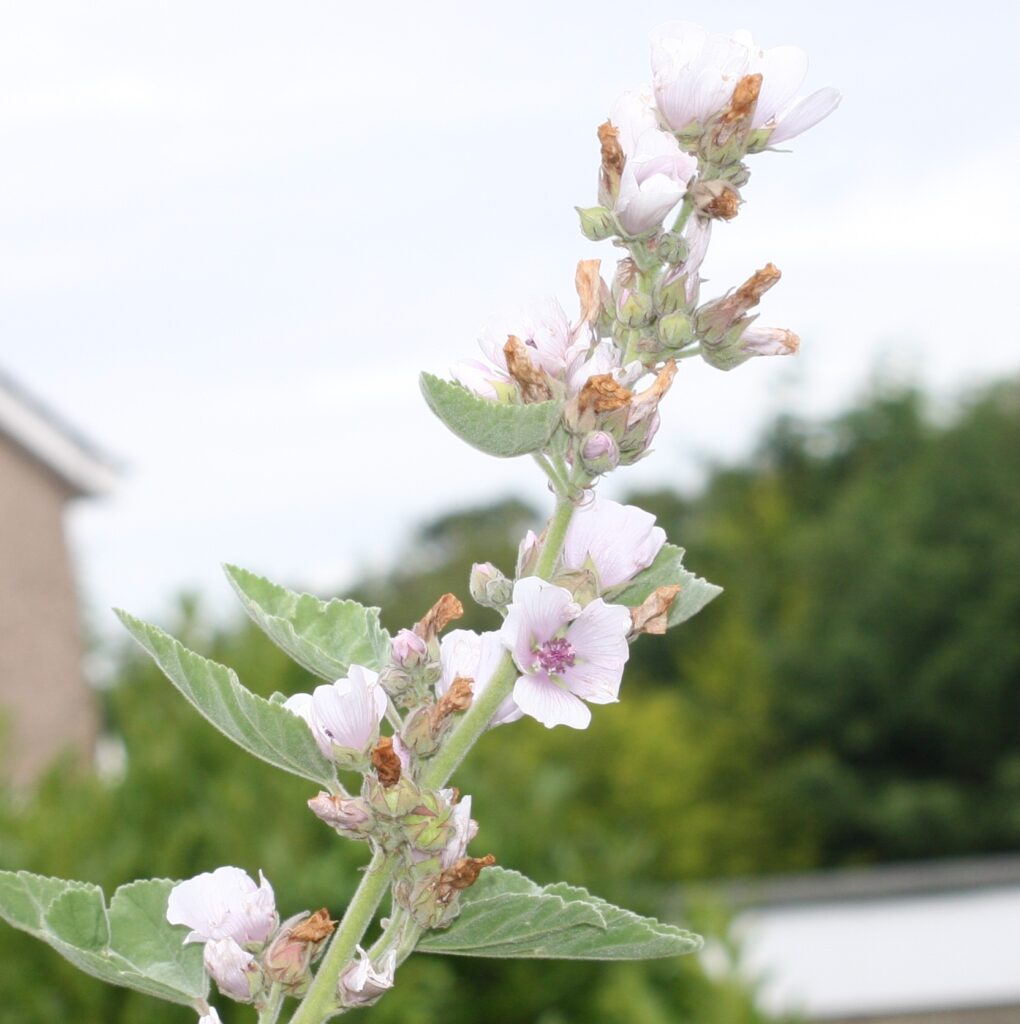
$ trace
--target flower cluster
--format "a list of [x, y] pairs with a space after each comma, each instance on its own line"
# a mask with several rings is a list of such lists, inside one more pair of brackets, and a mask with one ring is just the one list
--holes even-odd
[[[682, 568], [681, 556], [650, 513], [597, 495], [600, 477], [646, 456], [660, 426], [660, 406], [683, 360], [693, 356], [726, 371], [755, 356], [794, 354], [799, 339], [789, 330], [758, 327], [753, 310], [781, 275], [770, 262], [725, 294], [702, 302], [701, 271], [715, 224], [738, 216], [749, 174], [745, 159], [802, 133], [837, 107], [840, 94], [828, 88], [799, 99], [807, 58], [797, 47], [758, 48], [745, 32], [725, 37], [682, 23], [658, 31], [652, 40], [652, 86], [623, 94], [599, 129], [598, 206], [579, 211], [583, 233], [592, 240], [611, 239], [624, 253], [606, 282], [598, 260], [581, 260], [574, 275], [579, 309], [573, 319], [554, 298], [537, 301], [486, 329], [479, 340], [485, 359], [458, 362], [452, 376], [465, 389], [439, 382], [454, 397], [448, 425], [470, 440], [479, 420], [487, 437], [501, 424], [521, 425], [522, 447], [496, 445], [492, 454], [531, 454], [548, 478], [557, 509], [543, 532], [523, 537], [512, 578], [487, 561], [473, 566], [468, 588], [474, 601], [503, 619], [487, 633], [448, 627], [464, 613], [459, 599], [447, 593], [417, 622], [378, 645], [371, 666], [350, 664], [343, 677], [287, 698], [282, 706], [306, 724], [327, 765], [321, 767], [324, 790], [308, 801], [311, 811], [340, 835], [367, 843], [374, 854], [368, 877], [388, 865], [375, 899], [391, 888], [393, 910], [380, 939], [366, 951], [351, 934], [333, 962], [319, 1017], [371, 1004], [393, 985], [394, 972], [425, 930], [449, 926], [459, 913], [461, 896], [496, 859], [467, 853], [479, 827], [471, 817], [472, 799], [449, 786], [451, 774], [483, 731], [531, 717], [546, 727], [587, 728], [593, 706], [617, 702], [631, 644], [641, 633], [659, 633], [694, 613], [719, 591]], [[202, 942], [205, 967], [223, 993], [275, 1016], [282, 995], [303, 995], [311, 983], [311, 968], [335, 926], [325, 909], [279, 921], [272, 886], [235, 867], [222, 867], [174, 886], [166, 919], [190, 928], [184, 942]], [[200, 1002], [201, 1024], [219, 1024], [217, 1012]], [[370, 920], [375, 904], [354, 913], [346, 920]], [[351, 772], [361, 774], [360, 788], [345, 788]]]

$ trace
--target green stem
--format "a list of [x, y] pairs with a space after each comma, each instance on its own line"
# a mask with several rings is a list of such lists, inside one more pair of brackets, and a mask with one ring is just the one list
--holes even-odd
[[[397, 857], [377, 851], [352, 899], [320, 965], [310, 988], [289, 1024], [321, 1024], [338, 1011], [336, 989], [340, 973], [351, 960], [380, 903], [388, 888], [398, 863]], [[518, 674], [511, 655], [507, 652], [485, 689], [478, 695], [423, 774], [419, 784], [425, 789], [435, 789], [444, 785], [467, 753], [487, 728], [498, 706], [510, 694]], [[557, 563], [575, 507], [569, 497], [559, 496], [555, 510], [547, 529], [534, 574], [548, 580]], [[410, 928], [405, 932], [395, 915], [391, 926], [399, 940], [398, 957], [402, 959], [412, 951], [419, 935], [419, 928]], [[376, 945], [387, 950], [393, 940], [384, 934]]]
[[[499, 706], [510, 693], [519, 673], [508, 651], [503, 657], [485, 689], [477, 695], [424, 773], [421, 782], [423, 787], [429, 789], [442, 787], [486, 729]], [[533, 575], [547, 580], [551, 577], [562, 549], [568, 527], [575, 510], [575, 504], [568, 498], [560, 497], [557, 502], [556, 508], [545, 533], [545, 538]]]
[[547, 476], [552, 484], [556, 494], [559, 496], [563, 496], [567, 493], [568, 485], [562, 474], [551, 460], [541, 453], [533, 453], [534, 460]]
[[693, 210], [693, 201], [688, 193], [684, 199], [680, 210], [676, 220], [673, 225], [671, 231], [676, 234], [681, 233], [685, 226]]
[[284, 999], [284, 993], [282, 987], [279, 983], [274, 983], [271, 988], [265, 1004], [259, 1012], [257, 1024], [276, 1024]]
[[388, 888], [397, 864], [396, 857], [388, 858], [380, 851], [376, 851], [321, 962], [311, 986], [291, 1020], [291, 1024], [320, 1024], [336, 1013], [338, 1008], [336, 991], [340, 973], [352, 959], [359, 944]]

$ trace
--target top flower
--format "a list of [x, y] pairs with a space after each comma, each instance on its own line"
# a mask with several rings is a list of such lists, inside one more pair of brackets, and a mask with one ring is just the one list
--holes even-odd
[[652, 68], [657, 106], [665, 122], [675, 131], [681, 131], [695, 122], [703, 124], [727, 107], [737, 83], [746, 75], [762, 74], [762, 85], [751, 124], [751, 128], [769, 131], [768, 143], [773, 144], [792, 138], [818, 123], [838, 106], [841, 96], [835, 88], [823, 88], [804, 98], [795, 98], [807, 72], [807, 55], [796, 46], [780, 46], [765, 50], [758, 47], [747, 32], [740, 31], [729, 37], [709, 32], [699, 26], [681, 22], [662, 27], [652, 35]]

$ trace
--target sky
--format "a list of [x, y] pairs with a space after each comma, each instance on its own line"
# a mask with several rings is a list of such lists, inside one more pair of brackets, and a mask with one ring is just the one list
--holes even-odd
[[399, 557], [415, 524], [450, 509], [516, 493], [540, 505], [547, 495], [531, 462], [491, 460], [456, 441], [427, 411], [417, 392], [416, 375], [476, 355], [475, 339], [486, 322], [528, 298], [554, 293], [572, 311], [574, 264], [583, 257], [613, 261], [615, 250], [580, 237], [573, 206], [594, 204], [598, 154], [594, 131], [619, 93], [649, 81], [647, 35], [659, 24], [682, 17], [721, 32], [746, 27], [763, 46], [796, 42], [812, 56], [806, 90], [835, 84], [845, 97], [837, 113], [778, 153], [756, 156], [740, 217], [715, 232], [702, 296], [724, 292], [771, 259], [785, 275], [763, 302], [761, 323], [792, 328], [802, 337], [798, 358], [757, 360], [727, 374], [687, 361], [668, 399], [655, 457], [605, 482], [611, 496], [636, 485], [696, 485], [708, 464], [746, 456], [773, 415], [828, 416], [849, 405], [884, 374], [920, 383], [943, 399], [1020, 367], [1008, 304], [1015, 278], [1017, 138], [1006, 108], [1019, 32], [1013, 5], [929, 3], [630, 4], [521, 2], [512, 5], [150, 2], [0, 3], [0, 366], [101, 446], [122, 466], [122, 482], [107, 499], [76, 503], [68, 524], [92, 630], [113, 631], [113, 604], [165, 623], [180, 590], [199, 590], [216, 614], [231, 600], [218, 566], [227, 561], [324, 594]]

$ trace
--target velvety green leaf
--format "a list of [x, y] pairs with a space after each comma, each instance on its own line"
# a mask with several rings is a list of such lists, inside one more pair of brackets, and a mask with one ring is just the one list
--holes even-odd
[[43, 941], [83, 971], [106, 982], [133, 989], [169, 1001], [191, 1005], [208, 994], [208, 979], [202, 965], [201, 945], [182, 945], [188, 928], [170, 925], [164, 914], [173, 881], [159, 880], [135, 882], [116, 890], [108, 911], [101, 888], [90, 884], [18, 872], [1, 871], [0, 876], [0, 918]]
[[335, 782], [335, 768], [323, 755], [306, 723], [288, 710], [247, 691], [231, 669], [199, 656], [159, 629], [118, 610], [117, 614], [128, 630], [143, 648], [147, 650], [177, 689], [222, 733], [257, 757], [279, 768], [327, 787]]
[[635, 607], [639, 605], [659, 587], [679, 584], [681, 588], [669, 611], [668, 622], [670, 627], [677, 625], [692, 617], [722, 592], [722, 588], [694, 575], [683, 567], [684, 549], [671, 544], [665, 544], [651, 565], [637, 576], [623, 589], [607, 598], [613, 603]]
[[240, 568], [227, 564], [225, 572], [250, 617], [273, 641], [303, 667], [329, 681], [344, 677], [352, 663], [379, 670], [387, 663], [389, 656], [389, 635], [379, 624], [379, 609], [365, 607], [352, 600], [335, 599], [325, 602], [310, 595], [296, 593]]
[[539, 451], [547, 445], [560, 421], [562, 406], [560, 402], [550, 401], [524, 405], [507, 405], [479, 397], [460, 385], [446, 381], [424, 372], [420, 378], [420, 386], [429, 407], [452, 432], [472, 446], [488, 454], [500, 457], [511, 457]]
[[618, 908], [580, 889], [562, 883], [541, 887], [519, 873], [498, 868], [486, 868], [475, 885], [461, 895], [461, 913], [448, 929], [426, 934], [417, 947], [423, 952], [497, 958], [589, 959], [642, 959], [666, 957], [697, 951], [701, 945], [700, 936]]

